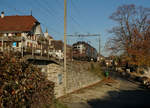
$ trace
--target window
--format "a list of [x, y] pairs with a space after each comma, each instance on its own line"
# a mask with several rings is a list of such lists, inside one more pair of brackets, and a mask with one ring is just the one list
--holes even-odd
[[74, 46], [74, 50], [75, 49], [78, 47]]
[[4, 36], [3, 35], [3, 33], [0, 33], [0, 37]]
[[28, 48], [30, 45], [30, 43], [28, 41], [27, 44]]
[[13, 42], [13, 46], [12, 44], [13, 47], [17, 47], [17, 42]]
[[18, 41], [16, 47], [19, 47], [19, 43]]
[[21, 36], [21, 33], [17, 33], [17, 36]]

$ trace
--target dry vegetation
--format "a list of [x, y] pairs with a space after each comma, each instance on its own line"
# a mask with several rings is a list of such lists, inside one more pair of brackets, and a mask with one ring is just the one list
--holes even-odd
[[139, 6], [139, 7], [132, 4], [130, 5], [123, 5], [119, 7], [118, 8], [109, 18], [116, 22], [117, 25], [113, 27], [111, 31], [110, 32], [112, 35], [112, 37], [108, 40], [107, 45], [106, 45], [109, 50], [112, 51], [113, 54], [120, 54], [124, 55], [129, 63], [132, 64], [139, 66], [150, 66], [150, 45], [149, 47], [150, 41], [150, 8], [145, 8], [141, 6]]
[[21, 61], [21, 59], [17, 57], [16, 56], [15, 58], [16, 54], [1, 54], [0, 57], [0, 107], [9, 108], [23, 108], [21, 107], [39, 108], [50, 107], [51, 103], [52, 104], [54, 97], [54, 93], [53, 89], [54, 87], [54, 83], [47, 80], [45, 76], [41, 73], [39, 69], [34, 66], [33, 65], [26, 62]]

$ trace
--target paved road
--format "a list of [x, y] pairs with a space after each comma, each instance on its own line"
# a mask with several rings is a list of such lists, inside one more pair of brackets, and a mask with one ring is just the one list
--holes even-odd
[[60, 100], [69, 106], [69, 108], [150, 108], [150, 91], [144, 89], [138, 84], [131, 81], [126, 80], [119, 78], [112, 79], [106, 80], [92, 87], [81, 90], [75, 93], [71, 94], [66, 97]]

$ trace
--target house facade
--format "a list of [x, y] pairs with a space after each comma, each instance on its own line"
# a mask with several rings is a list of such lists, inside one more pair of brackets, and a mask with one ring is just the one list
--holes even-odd
[[40, 24], [34, 17], [30, 15], [28, 16], [17, 16], [19, 15], [13, 16], [6, 16], [5, 17], [4, 12], [1, 13], [0, 22], [0, 51], [9, 50], [14, 49], [12, 50], [21, 51], [21, 49], [23, 49], [27, 51], [33, 49], [38, 48], [40, 49], [42, 47], [37, 41], [39, 37], [43, 35]]
[[53, 46], [51, 50], [51, 55], [56, 58], [59, 59], [59, 60], [64, 58], [63, 50], [64, 44], [61, 40], [53, 40], [51, 43], [52, 47]]

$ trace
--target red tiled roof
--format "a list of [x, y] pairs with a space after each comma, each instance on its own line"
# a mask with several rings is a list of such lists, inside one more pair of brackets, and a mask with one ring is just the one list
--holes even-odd
[[4, 18], [1, 18], [0, 16], [0, 31], [20, 31], [18, 32], [23, 31], [30, 31], [36, 22], [39, 22], [32, 16], [4, 16]]
[[53, 37], [49, 35], [48, 36], [49, 39], [53, 39]]
[[60, 40], [53, 40], [52, 43], [53, 47], [54, 45], [55, 50], [63, 50], [63, 42]]

